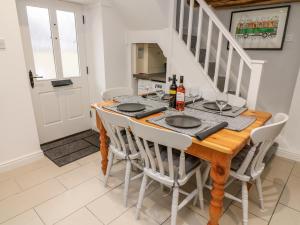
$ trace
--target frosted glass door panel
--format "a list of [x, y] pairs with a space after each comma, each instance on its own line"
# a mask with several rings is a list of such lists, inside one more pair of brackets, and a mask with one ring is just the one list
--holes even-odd
[[80, 76], [79, 68], [78, 51], [77, 39], [75, 19], [75, 15], [73, 12], [69, 12], [57, 10], [56, 12], [57, 16], [58, 29], [61, 53], [62, 64], [63, 72], [63, 77], [76, 77]]
[[44, 8], [37, 7], [27, 6], [27, 13], [31, 42], [32, 46], [34, 63], [36, 75], [44, 77], [41, 79], [56, 79], [56, 72], [54, 60], [53, 47], [51, 33], [48, 9]]

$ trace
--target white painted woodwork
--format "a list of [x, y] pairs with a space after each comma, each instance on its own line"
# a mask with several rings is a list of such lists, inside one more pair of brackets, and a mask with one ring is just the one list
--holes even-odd
[[215, 67], [214, 80], [214, 85], [217, 86], [219, 71], [220, 65], [220, 61], [222, 49], [222, 45], [223, 35], [221, 31], [219, 31], [218, 42], [217, 50], [216, 61]]
[[[40, 143], [45, 143], [79, 132], [90, 129], [90, 114], [88, 82], [86, 71], [86, 63], [84, 43], [82, 16], [83, 15], [81, 6], [79, 5], [57, 1], [43, 1], [30, 0], [26, 1], [19, 1], [18, 4], [22, 35], [25, 52], [25, 58], [27, 66], [27, 71], [31, 70], [35, 76], [35, 69], [32, 49], [26, 10], [26, 6], [34, 6], [48, 9], [50, 17], [50, 26], [53, 37], [58, 37], [58, 31], [56, 17], [55, 11], [58, 10], [74, 12], [76, 24], [79, 63], [80, 71], [80, 76], [76, 77], [67, 77], [72, 80], [73, 85], [58, 87], [52, 87], [51, 80], [45, 79], [34, 79], [35, 87], [31, 88], [31, 92], [36, 121], [39, 135]], [[54, 54], [56, 69], [56, 80], [67, 79], [63, 77], [59, 39], [53, 38], [53, 44]]]
[[206, 53], [204, 69], [206, 73], [208, 73], [210, 58], [211, 43], [212, 39], [212, 34], [213, 24], [211, 19], [209, 17], [208, 30], [207, 42], [206, 49]]
[[247, 104], [251, 109], [255, 109], [257, 105], [257, 102], [259, 87], [261, 79], [261, 75], [262, 73], [264, 61], [254, 60], [256, 61], [252, 61], [252, 68], [250, 77], [250, 81], [249, 86], [247, 100]]
[[[207, 76], [208, 77], [209, 64], [212, 59], [210, 59], [211, 51], [215, 51], [216, 61], [216, 65], [212, 82], [215, 88], [217, 88], [218, 80], [220, 76], [224, 76], [224, 74], [220, 74], [221, 68], [220, 70], [221, 65], [225, 71], [225, 81], [224, 92], [229, 92], [230, 79], [236, 82], [236, 96], [240, 95], [241, 91], [246, 89], [241, 82], [245, 69], [246, 65], [251, 72], [251, 76], [248, 89], [250, 93], [242, 93], [247, 95], [247, 106], [255, 110], [257, 100], [260, 81], [261, 78], [263, 61], [252, 60], [230, 33], [228, 30], [204, 0], [195, 0], [190, 2], [189, 11], [189, 15], [187, 39], [187, 43], [186, 47], [190, 52], [191, 38], [194, 8], [195, 1], [200, 4], [199, 11], [199, 18], [197, 30], [197, 37], [195, 59], [197, 64], [199, 61], [201, 47], [201, 40], [206, 38], [206, 49], [204, 65], [199, 64], [202, 68]], [[181, 2], [179, 20], [179, 38], [182, 39], [184, 29], [183, 25], [184, 11], [184, 6], [187, 0], [182, 0]], [[241, 59], [238, 71], [238, 74], [234, 74], [232, 66], [233, 55], [234, 51]], [[222, 43], [225, 41], [229, 43], [229, 48], [227, 62], [224, 63], [224, 59], [222, 57]], [[218, 34], [218, 39], [217, 46], [212, 46], [212, 32], [214, 27], [216, 27]], [[208, 16], [208, 24], [203, 24], [207, 21], [203, 21], [203, 12]], [[207, 37], [202, 32], [202, 27], [207, 25]]]
[[244, 66], [244, 62], [242, 58], [240, 59], [239, 70], [237, 82], [236, 92], [236, 96], [239, 96], [240, 94], [241, 84], [243, 72]]
[[183, 30], [184, 14], [184, 10], [185, 0], [181, 1], [180, 9], [180, 13], [179, 26], [179, 36], [182, 40], [183, 34]]
[[[171, 131], [163, 130], [142, 124], [135, 121], [131, 120], [130, 125], [132, 133], [133, 132], [138, 147], [145, 164], [143, 172], [143, 179], [138, 200], [136, 214], [137, 220], [139, 217], [148, 178], [150, 178], [174, 190], [173, 191], [171, 210], [171, 225], [176, 225], [177, 212], [184, 206], [188, 204], [192, 199], [196, 199], [195, 204], [198, 200], [203, 207], [203, 189], [201, 171], [201, 163], [189, 172], [185, 170], [186, 166], [185, 151], [192, 143], [191, 137], [183, 134]], [[197, 185], [196, 189], [189, 193], [181, 191], [180, 187], [187, 183], [193, 175], [196, 175]], [[175, 152], [180, 155], [179, 161], [179, 165], [175, 166], [173, 155]], [[179, 193], [188, 195], [178, 205], [179, 197]], [[167, 152], [166, 160], [162, 160], [162, 151], [168, 151]], [[154, 149], [148, 144], [150, 143], [154, 143]], [[163, 150], [158, 146], [164, 147], [164, 150]]]
[[191, 48], [191, 44], [192, 28], [193, 22], [194, 2], [196, 0], [191, 0], [190, 3], [189, 15], [188, 26], [187, 44], [187, 48], [189, 49]]
[[[135, 144], [131, 133], [129, 129], [129, 120], [126, 116], [119, 114], [114, 113], [110, 111], [106, 111], [101, 108], [97, 108], [97, 112], [100, 117], [108, 136], [110, 139], [109, 150], [108, 165], [106, 173], [104, 183], [107, 187], [111, 169], [113, 165], [113, 161], [115, 157], [118, 159], [125, 160], [126, 162], [125, 177], [123, 197], [124, 206], [127, 207], [128, 192], [130, 183], [130, 181], [142, 176], [143, 172], [131, 178], [131, 170], [132, 166], [134, 166], [141, 170], [143, 168], [135, 161], [140, 158], [140, 154]], [[125, 134], [121, 133], [125, 131]]]
[[199, 11], [198, 22], [197, 35], [196, 50], [195, 59], [198, 64], [199, 61], [200, 51], [201, 39], [202, 25], [203, 15], [203, 11], [202, 6], [200, 6]]
[[[261, 210], [264, 210], [263, 190], [261, 183], [261, 174], [263, 173], [265, 166], [264, 160], [265, 156], [277, 137], [278, 137], [288, 120], [289, 116], [283, 113], [277, 113], [273, 118], [271, 123], [254, 129], [251, 132], [251, 145], [246, 153], [244, 159], [238, 159], [243, 160], [237, 170], [230, 170], [230, 176], [225, 186], [227, 187], [231, 184], [236, 180], [242, 183], [242, 194], [241, 199], [234, 196], [228, 193], [225, 193], [225, 197], [229, 198], [235, 201], [242, 203], [243, 225], [248, 225], [248, 182], [255, 182], [258, 193], [258, 197], [260, 205]], [[234, 164], [235, 159], [231, 160]]]

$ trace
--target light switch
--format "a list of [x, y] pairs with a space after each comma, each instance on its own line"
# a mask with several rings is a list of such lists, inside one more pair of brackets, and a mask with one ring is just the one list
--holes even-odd
[[6, 48], [5, 44], [5, 40], [4, 39], [0, 39], [0, 49], [5, 49]]

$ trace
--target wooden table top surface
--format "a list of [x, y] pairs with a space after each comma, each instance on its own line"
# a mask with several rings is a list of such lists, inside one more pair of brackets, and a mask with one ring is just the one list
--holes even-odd
[[[247, 128], [239, 132], [226, 129], [223, 129], [216, 133], [206, 138], [205, 140], [201, 141], [193, 137], [193, 145], [201, 146], [207, 149], [211, 149], [217, 151], [234, 156], [247, 144], [250, 138], [250, 134], [253, 129], [259, 127], [263, 125], [272, 117], [271, 113], [248, 110], [241, 115], [248, 116], [254, 116], [257, 118], [256, 121]], [[146, 121], [150, 118], [158, 116], [163, 113], [158, 113], [153, 115], [140, 119], [131, 118], [134, 120], [139, 121], [144, 124], [162, 129], [166, 129], [148, 122]], [[115, 103], [112, 101], [104, 101], [106, 102], [101, 102], [93, 104], [92, 107], [93, 108], [110, 105]]]

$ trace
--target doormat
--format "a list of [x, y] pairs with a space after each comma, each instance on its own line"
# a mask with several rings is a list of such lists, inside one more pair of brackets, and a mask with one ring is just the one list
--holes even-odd
[[99, 151], [99, 135], [96, 131], [89, 130], [78, 133], [47, 143], [41, 145], [41, 149], [43, 150], [45, 156], [55, 163], [56, 165], [60, 167], [87, 156], [98, 151]]

